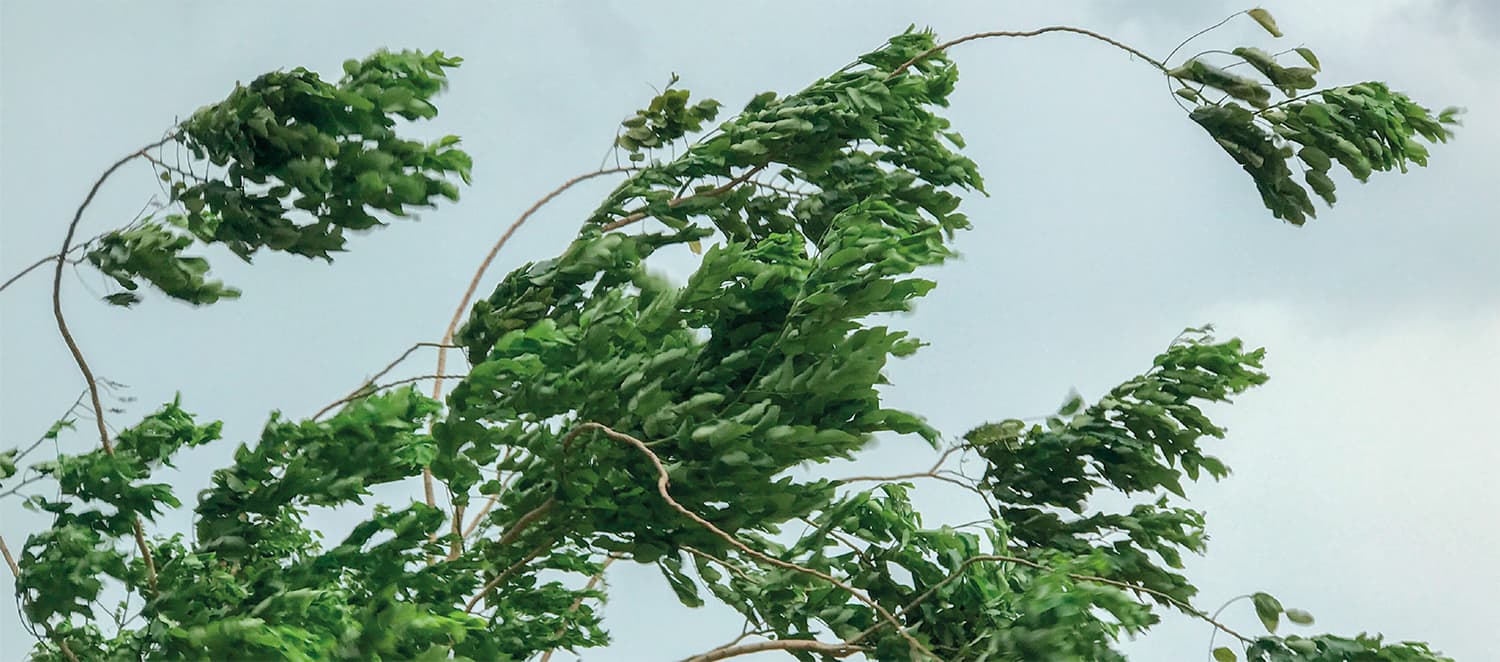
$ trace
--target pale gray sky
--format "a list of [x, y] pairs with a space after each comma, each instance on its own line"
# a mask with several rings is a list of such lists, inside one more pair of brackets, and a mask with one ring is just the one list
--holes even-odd
[[[1298, 230], [1269, 218], [1246, 175], [1179, 111], [1150, 69], [1103, 45], [1066, 36], [964, 45], [953, 53], [963, 72], [950, 114], [993, 193], [967, 202], [976, 229], [960, 238], [964, 258], [936, 273], [940, 286], [906, 323], [933, 346], [893, 368], [892, 403], [924, 414], [951, 436], [984, 421], [1049, 411], [1074, 387], [1090, 398], [1142, 368], [1182, 327], [1206, 322], [1269, 349], [1271, 382], [1220, 413], [1231, 437], [1211, 446], [1237, 470], [1228, 481], [1191, 490], [1194, 504], [1209, 511], [1210, 554], [1189, 564], [1209, 609], [1237, 594], [1264, 589], [1318, 616], [1317, 630], [1428, 640], [1460, 660], [1488, 659], [1500, 613], [1500, 531], [1489, 524], [1500, 505], [1493, 483], [1500, 436], [1486, 421], [1500, 395], [1500, 96], [1492, 66], [1500, 60], [1500, 15], [1487, 0], [1267, 2], [1288, 36], [1276, 43], [1243, 19], [1204, 39], [1202, 47], [1308, 44], [1323, 59], [1325, 84], [1379, 78], [1433, 106], [1462, 105], [1470, 109], [1456, 143], [1434, 148], [1432, 168], [1340, 185], [1340, 204]], [[617, 124], [675, 70], [687, 88], [736, 108], [759, 90], [796, 90], [916, 22], [948, 35], [1066, 23], [1097, 29], [1157, 55], [1243, 5], [1225, 2], [430, 3], [121, 3], [2, 0], [0, 33], [0, 278], [56, 249], [71, 211], [106, 164], [157, 137], [171, 122], [269, 69], [303, 66], [337, 77], [339, 63], [381, 47], [439, 49], [466, 58], [427, 132], [461, 134], [477, 165], [463, 202], [355, 239], [334, 266], [268, 254], [245, 266], [221, 250], [210, 254], [218, 273], [245, 297], [199, 310], [153, 297], [128, 312], [96, 302], [108, 285], [94, 273], [64, 281], [70, 321], [98, 373], [132, 386], [123, 425], [180, 391], [189, 410], [221, 420], [232, 443], [254, 438], [270, 409], [308, 416], [417, 340], [436, 340], [487, 245], [518, 212], [566, 178], [597, 167]], [[49, 316], [47, 277], [34, 275], [0, 296], [0, 448], [27, 442], [46, 428], [83, 386]], [[652, 569], [620, 565], [610, 575], [616, 601], [606, 611], [617, 643], [591, 660], [659, 660], [697, 652], [737, 634], [738, 619], [722, 610], [680, 608]], [[492, 273], [557, 252], [609, 182], [575, 189], [520, 233]], [[98, 198], [80, 232], [85, 237], [126, 222], [157, 189], [147, 168], [138, 164], [118, 174]], [[1207, 627], [1175, 617], [1129, 650], [1140, 660], [1207, 659]], [[185, 458], [174, 481], [189, 500], [233, 448], [228, 442]], [[31, 643], [10, 608], [0, 609], [0, 658], [16, 660]], [[15, 549], [43, 520], [4, 501], [2, 533]], [[881, 468], [927, 460], [922, 448], [890, 439], [868, 461]], [[932, 524], [968, 519], [938, 488], [922, 487]], [[1226, 617], [1253, 630], [1244, 608]], [[86, 434], [64, 444], [85, 449]]]

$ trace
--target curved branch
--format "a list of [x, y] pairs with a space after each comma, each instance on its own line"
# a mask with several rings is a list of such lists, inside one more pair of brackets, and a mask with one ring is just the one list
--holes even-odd
[[[121, 158], [104, 171], [95, 182], [78, 208], [67, 228], [61, 248], [57, 253], [52, 292], [52, 304], [54, 316], [59, 332], [78, 366], [87, 384], [102, 448], [107, 455], [114, 456], [114, 451], [104, 417], [98, 383], [84, 356], [69, 329], [61, 305], [61, 286], [66, 260], [62, 258], [70, 253], [72, 242], [83, 214], [105, 182], [114, 172], [133, 159], [146, 156], [148, 151], [176, 138], [176, 133], [170, 133], [161, 139]], [[142, 554], [150, 587], [155, 592], [157, 581], [156, 567], [139, 518], [135, 516], [133, 520], [133, 534], [138, 548]]]
[[1167, 71], [1163, 64], [1141, 51], [1109, 37], [1086, 29], [1068, 26], [1050, 26], [1027, 31], [992, 31], [972, 34], [945, 42], [927, 50], [904, 63], [891, 72], [888, 79], [901, 74], [918, 62], [936, 53], [944, 51], [954, 46], [971, 41], [989, 38], [1005, 37], [1010, 38], [1014, 37], [1025, 38], [1055, 32], [1079, 34], [1101, 41], [1142, 59], [1159, 70]]

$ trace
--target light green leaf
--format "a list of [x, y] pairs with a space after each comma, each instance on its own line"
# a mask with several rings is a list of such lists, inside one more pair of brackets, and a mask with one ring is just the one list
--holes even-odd
[[1265, 29], [1269, 33], [1274, 37], [1278, 38], [1283, 36], [1270, 12], [1263, 8], [1255, 8], [1248, 11], [1247, 14]]

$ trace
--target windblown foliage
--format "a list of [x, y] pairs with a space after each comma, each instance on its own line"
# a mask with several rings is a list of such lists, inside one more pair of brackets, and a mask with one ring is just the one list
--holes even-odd
[[[1180, 559], [1204, 550], [1203, 514], [1183, 504], [1187, 481], [1229, 473], [1202, 445], [1225, 434], [1200, 409], [1264, 382], [1260, 351], [1190, 328], [1139, 374], [1090, 404], [1076, 397], [1040, 426], [1004, 418], [952, 438], [882, 401], [887, 361], [912, 355], [923, 343], [887, 323], [936, 285], [914, 274], [952, 258], [954, 237], [970, 226], [959, 201], [984, 183], [940, 110], [957, 84], [957, 70], [930, 32], [909, 31], [795, 94], [756, 94], [742, 110], [664, 161], [657, 149], [684, 141], [715, 119], [722, 104], [670, 87], [624, 123], [617, 144], [638, 167], [606, 197], [562, 254], [515, 269], [474, 305], [456, 337], [471, 366], [442, 403], [411, 388], [364, 387], [328, 416], [292, 422], [273, 412], [259, 439], [242, 445], [191, 505], [150, 476], [181, 449], [218, 441], [219, 423], [200, 424], [175, 401], [118, 435], [113, 446], [32, 466], [57, 481], [62, 498], [31, 497], [27, 504], [54, 514], [52, 526], [26, 540], [17, 585], [26, 618], [39, 636], [33, 659], [517, 660], [608, 643], [597, 606], [605, 593], [589, 580], [614, 558], [655, 565], [686, 606], [717, 600], [740, 612], [753, 632], [800, 659], [834, 659], [862, 651], [874, 659], [1122, 659], [1116, 645], [1175, 609], [1203, 619]], [[195, 114], [171, 133], [204, 167], [159, 164], [180, 210], [103, 238], [88, 259], [130, 291], [143, 279], [168, 296], [202, 305], [239, 292], [206, 278], [207, 262], [181, 253], [193, 244], [223, 243], [245, 260], [262, 248], [331, 260], [349, 232], [458, 194], [450, 175], [467, 180], [469, 160], [450, 137], [429, 145], [399, 137], [397, 119], [428, 119], [453, 57], [386, 52], [347, 65], [338, 85], [303, 69], [268, 74]], [[1199, 104], [1190, 114], [1250, 173], [1274, 215], [1297, 224], [1314, 211], [1287, 166], [1296, 142], [1309, 186], [1332, 204], [1332, 160], [1358, 178], [1427, 158], [1414, 136], [1441, 142], [1452, 113], [1436, 116], [1376, 82], [1272, 104], [1268, 85], [1289, 97], [1314, 86], [1314, 68], [1285, 68], [1260, 50], [1235, 50], [1266, 83], [1193, 59], [1164, 75], [1199, 87], [1178, 92]], [[993, 516], [976, 530], [926, 527], [908, 497], [911, 481], [797, 480], [789, 470], [857, 455], [877, 435], [901, 435], [979, 461], [981, 475], [928, 473], [966, 486]], [[1252, 603], [1269, 634], [1239, 637], [1247, 660], [1443, 660], [1421, 644], [1385, 644], [1377, 637], [1277, 636], [1280, 617], [1304, 625], [1311, 617], [1258, 593]], [[380, 504], [341, 541], [325, 544], [305, 519], [314, 506], [357, 512], [376, 486], [416, 479], [426, 473], [451, 496], [447, 509], [435, 503]], [[716, 239], [685, 283], [673, 283], [649, 270], [653, 256]], [[149, 536], [147, 557], [126, 543], [167, 509], [192, 509], [191, 534]], [[116, 622], [95, 606], [116, 584], [128, 593]], [[1122, 513], [1098, 510], [1096, 496], [1135, 496], [1138, 503]], [[9, 481], [22, 454], [10, 453], [0, 467]], [[1211, 89], [1258, 109], [1206, 98]], [[729, 646], [704, 660], [740, 654]]]

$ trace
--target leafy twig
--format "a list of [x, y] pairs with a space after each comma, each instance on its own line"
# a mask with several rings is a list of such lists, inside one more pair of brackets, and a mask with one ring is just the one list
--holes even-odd
[[895, 69], [889, 74], [888, 78], [893, 78], [901, 74], [916, 63], [959, 44], [981, 39], [1003, 37], [1032, 37], [1054, 32], [1061, 32], [1079, 34], [1104, 42], [1142, 59], [1162, 71], [1167, 70], [1163, 64], [1135, 48], [1096, 32], [1071, 26], [1050, 26], [1028, 31], [994, 31], [971, 34], [939, 44], [912, 58]]

